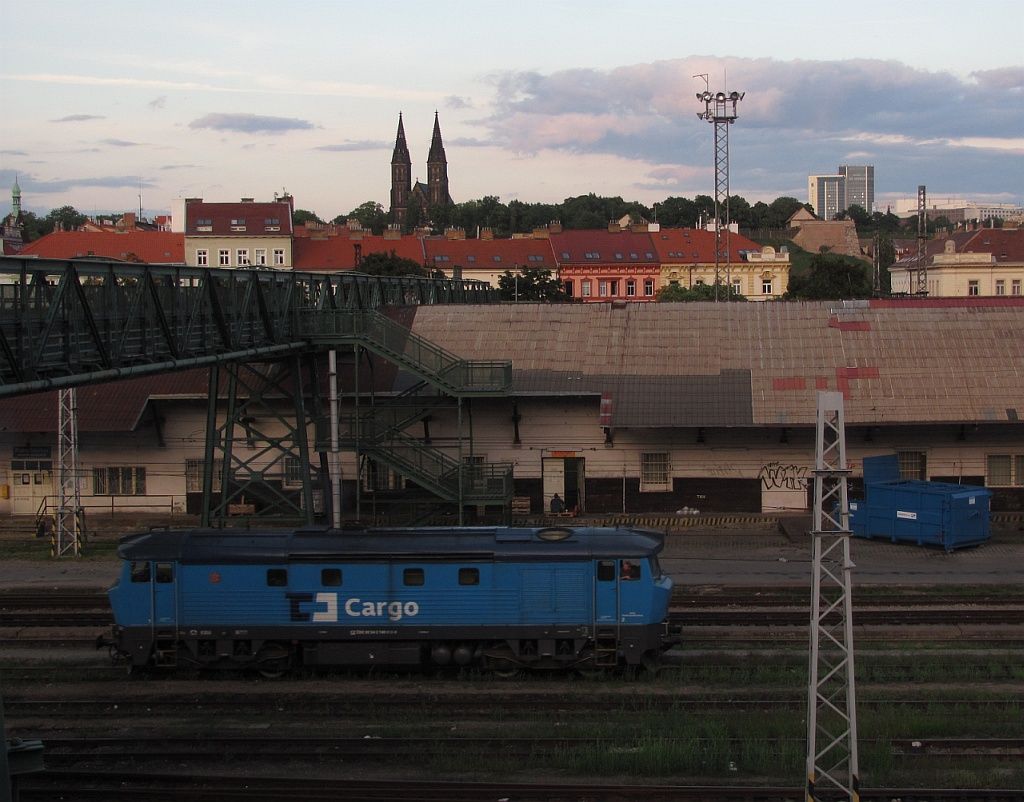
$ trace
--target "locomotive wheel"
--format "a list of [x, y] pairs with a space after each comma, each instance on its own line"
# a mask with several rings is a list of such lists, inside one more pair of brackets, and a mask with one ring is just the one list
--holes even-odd
[[292, 656], [291, 652], [286, 645], [271, 643], [263, 646], [257, 655], [256, 660], [257, 669], [260, 675], [267, 679], [277, 679], [283, 676], [291, 668]]
[[523, 672], [522, 666], [510, 660], [503, 659], [491, 660], [488, 666], [488, 670], [497, 677], [503, 679], [513, 679], [519, 677]]

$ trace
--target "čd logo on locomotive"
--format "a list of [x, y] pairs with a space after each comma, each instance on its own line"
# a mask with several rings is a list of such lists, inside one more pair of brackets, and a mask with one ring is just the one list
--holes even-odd
[[[294, 622], [305, 622], [330, 623], [339, 621], [339, 601], [337, 593], [327, 592], [291, 592], [286, 594], [290, 608], [290, 619]], [[408, 617], [415, 617], [419, 612], [419, 604], [414, 601], [376, 601], [348, 598], [342, 606], [346, 617], [355, 618], [378, 618], [386, 616], [389, 621], [396, 622]], [[303, 609], [303, 605], [314, 604], [315, 610]]]

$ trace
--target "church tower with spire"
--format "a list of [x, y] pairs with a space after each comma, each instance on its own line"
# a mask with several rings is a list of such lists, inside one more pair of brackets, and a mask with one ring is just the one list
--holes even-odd
[[442, 139], [439, 123], [438, 114], [435, 110], [435, 118], [431, 145], [427, 162], [428, 188], [429, 205], [434, 206], [444, 206], [452, 203], [449, 191], [447, 161]]
[[435, 116], [432, 140], [427, 162], [427, 182], [412, 181], [411, 160], [405, 134], [403, 117], [400, 112], [396, 141], [391, 164], [392, 175], [390, 217], [391, 222], [405, 228], [418, 226], [429, 222], [429, 209], [453, 204], [449, 191], [447, 160], [441, 134], [438, 114], [435, 110]]
[[400, 112], [396, 142], [391, 163], [391, 175], [392, 179], [390, 215], [393, 222], [401, 226], [405, 225], [412, 188], [411, 169], [411, 160], [405, 136], [402, 114]]

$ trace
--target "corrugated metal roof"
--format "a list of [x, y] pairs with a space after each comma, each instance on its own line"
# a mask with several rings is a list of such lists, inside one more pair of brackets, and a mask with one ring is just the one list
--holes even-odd
[[1024, 413], [1024, 371], [1024, 299], [1001, 299], [997, 304], [980, 299], [926, 301], [779, 303], [720, 303], [585, 305], [510, 304], [499, 307], [419, 307], [413, 331], [468, 359], [512, 359], [514, 394], [612, 395], [614, 426], [778, 425], [815, 423], [816, 390], [840, 390], [846, 397], [845, 415], [848, 423], [875, 424], [1011, 421]]

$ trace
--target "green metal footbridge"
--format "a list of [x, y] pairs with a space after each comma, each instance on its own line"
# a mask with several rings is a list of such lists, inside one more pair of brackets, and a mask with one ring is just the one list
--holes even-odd
[[[195, 368], [209, 369], [202, 518], [207, 525], [223, 525], [241, 514], [281, 521], [312, 523], [325, 519], [329, 480], [323, 355], [331, 351], [346, 353], [357, 382], [359, 366], [383, 359], [415, 378], [410, 390], [361, 406], [359, 388], [346, 388], [354, 413], [343, 417], [338, 446], [355, 452], [362, 471], [379, 473], [385, 467], [443, 503], [462, 509], [469, 505], [510, 507], [512, 495], [512, 465], [480, 463], [473, 458], [472, 439], [462, 438], [462, 405], [468, 398], [507, 396], [511, 385], [511, 362], [466, 361], [415, 334], [386, 315], [387, 308], [426, 304], [498, 303], [497, 292], [484, 282], [251, 269], [231, 270], [84, 260], [62, 261], [2, 256], [0, 260], [0, 398]], [[445, 405], [457, 408], [460, 433], [454, 448], [441, 449], [407, 431]]]

